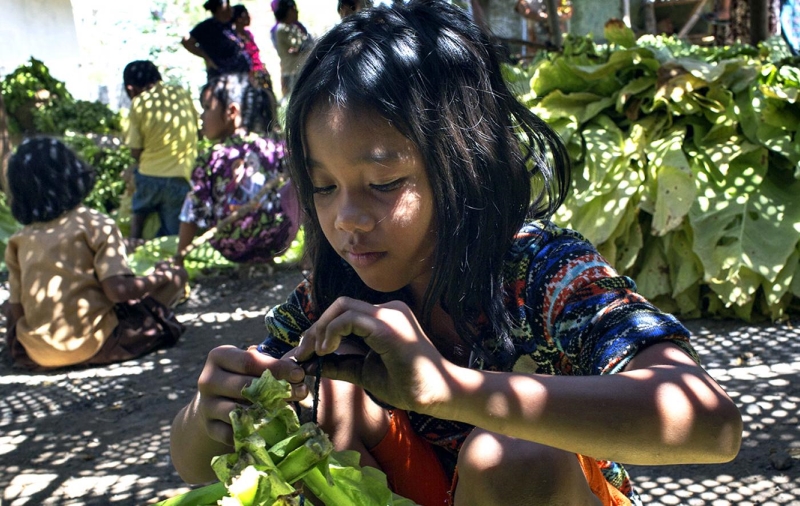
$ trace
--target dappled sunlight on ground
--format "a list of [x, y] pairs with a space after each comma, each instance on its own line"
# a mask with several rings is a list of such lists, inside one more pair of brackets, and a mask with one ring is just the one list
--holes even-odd
[[[0, 502], [5, 506], [74, 505], [143, 505], [189, 490], [173, 470], [169, 455], [169, 429], [173, 417], [190, 398], [209, 349], [227, 343], [242, 347], [259, 342], [264, 336], [263, 318], [266, 308], [285, 299], [301, 278], [298, 272], [280, 271], [273, 276], [221, 276], [201, 280], [189, 300], [176, 311], [188, 330], [176, 346], [135, 360], [106, 367], [39, 374], [30, 374], [11, 369], [4, 360], [0, 365]], [[655, 467], [628, 466], [632, 476], [647, 505], [770, 506], [800, 504], [800, 323], [753, 325], [727, 321], [687, 321], [706, 369], [723, 385], [743, 412], [746, 436], [739, 456], [730, 464]]]
[[[282, 300], [300, 279], [298, 273], [282, 272], [276, 277], [261, 273], [255, 278], [233, 279], [229, 276], [210, 279], [194, 288], [191, 299], [175, 311], [188, 330], [175, 347], [120, 364], [90, 369], [76, 369], [46, 373], [30, 373], [10, 368], [5, 360], [0, 366], [0, 501], [3, 506], [42, 505], [137, 505], [151, 503], [189, 490], [173, 469], [169, 455], [169, 429], [173, 417], [192, 395], [207, 352], [213, 347], [224, 343], [243, 347], [263, 340], [263, 319], [266, 308]], [[281, 282], [282, 276], [289, 280], [288, 285]]]
[[793, 505], [800, 504], [800, 332], [800, 320], [790, 324], [740, 325], [732, 326], [730, 322], [698, 320], [686, 322], [695, 335], [693, 342], [707, 370], [726, 390], [740, 408], [744, 423], [742, 450], [737, 458], [730, 464], [651, 467], [630, 466], [629, 470], [646, 504], [650, 506], [685, 505], [690, 506], [711, 505], [716, 506]]

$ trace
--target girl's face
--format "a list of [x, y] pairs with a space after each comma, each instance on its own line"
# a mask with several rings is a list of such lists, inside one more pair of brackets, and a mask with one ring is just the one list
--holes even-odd
[[373, 112], [348, 112], [345, 108], [315, 108], [308, 117], [305, 127], [309, 176], [314, 187], [314, 205], [323, 233], [333, 249], [352, 266], [366, 285], [379, 292], [392, 292], [408, 286], [420, 301], [431, 277], [436, 239], [433, 194], [422, 158], [416, 146], [381, 116]]
[[231, 110], [215, 97], [209, 89], [202, 93], [201, 99], [202, 113], [201, 112], [202, 130], [203, 135], [209, 139], [217, 141], [224, 139], [232, 135], [235, 130], [235, 124]]

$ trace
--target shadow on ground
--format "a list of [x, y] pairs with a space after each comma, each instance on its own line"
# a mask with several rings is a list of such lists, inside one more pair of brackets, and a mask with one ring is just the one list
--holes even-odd
[[744, 438], [742, 448], [737, 458], [729, 464], [650, 467], [628, 466], [636, 484], [648, 506], [673, 505], [701, 506], [800, 505], [800, 331], [797, 320], [783, 324], [748, 325], [730, 321], [695, 320], [686, 322], [694, 334], [693, 343], [700, 355], [706, 368], [734, 399], [742, 413], [744, 424]]
[[[151, 503], [188, 490], [173, 470], [169, 456], [169, 427], [174, 414], [190, 399], [208, 349], [221, 344], [245, 346], [262, 340], [264, 309], [284, 299], [300, 278], [299, 272], [279, 271], [276, 276], [261, 275], [246, 279], [210, 278], [202, 280], [190, 300], [177, 311], [189, 329], [178, 345], [137, 360], [107, 367], [46, 374], [24, 374], [0, 364], [0, 499], [3, 506], [44, 505], [135, 505]], [[726, 465], [692, 466], [630, 467], [634, 480], [648, 505], [800, 505], [800, 424], [798, 420], [800, 390], [800, 332], [793, 324], [749, 325], [737, 322], [699, 320], [687, 322], [695, 334], [694, 342], [707, 368], [739, 404], [745, 419], [745, 442], [738, 458]]]

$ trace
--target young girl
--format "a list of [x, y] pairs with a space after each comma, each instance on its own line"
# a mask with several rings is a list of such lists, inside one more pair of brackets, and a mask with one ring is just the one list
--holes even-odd
[[184, 330], [169, 308], [183, 295], [187, 274], [183, 269], [162, 264], [152, 274], [142, 277], [134, 276], [127, 263], [125, 246], [120, 231], [112, 219], [81, 204], [95, 184], [95, 172], [59, 140], [48, 138], [33, 138], [22, 143], [10, 159], [7, 174], [7, 186], [12, 214], [24, 227], [10, 239], [4, 256], [9, 272], [10, 304], [8, 312], [7, 349], [16, 365], [33, 371], [80, 365], [100, 365], [132, 359], [161, 347], [173, 345]]
[[[233, 212], [258, 197], [262, 203], [232, 221], [219, 227], [209, 243], [226, 258], [234, 262], [269, 262], [290, 245], [298, 230], [300, 212], [293, 186], [286, 183], [283, 166], [284, 145], [254, 132], [269, 132], [274, 119], [271, 106], [265, 98], [264, 90], [250, 85], [247, 74], [227, 74], [210, 80], [201, 92], [203, 135], [217, 143], [207, 152], [200, 156], [192, 175], [192, 189], [187, 196], [180, 216], [179, 245], [176, 263], [183, 265], [183, 253], [194, 238], [199, 229], [217, 226]], [[261, 188], [269, 184], [271, 189], [264, 194]]]
[[315, 355], [323, 358], [318, 418], [338, 449], [360, 450], [363, 463], [383, 469], [395, 491], [423, 505], [591, 504], [624, 505], [639, 502], [621, 462], [641, 465], [725, 462], [738, 454], [742, 428], [740, 414], [732, 401], [697, 362], [686, 328], [636, 294], [632, 280], [619, 276], [583, 237], [547, 221], [563, 200], [569, 184], [568, 159], [558, 137], [514, 98], [502, 80], [495, 45], [460, 9], [439, 0], [412, 0], [409, 4], [375, 8], [347, 18], [318, 41], [301, 72], [288, 109], [287, 131], [293, 177], [307, 215], [306, 242], [314, 265], [310, 280], [302, 283], [287, 302], [267, 314], [268, 337], [257, 349], [217, 348], [210, 352], [194, 398], [175, 418], [171, 439], [173, 463], [185, 481], [198, 482], [214, 479], [209, 464], [213, 455], [229, 452], [232, 439], [228, 413], [241, 399], [240, 389], [265, 369], [293, 384], [293, 401], [309, 394], [303, 377], [319, 372]]

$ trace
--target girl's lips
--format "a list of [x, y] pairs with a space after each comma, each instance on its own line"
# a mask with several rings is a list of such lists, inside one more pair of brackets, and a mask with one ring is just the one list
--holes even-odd
[[355, 267], [367, 267], [375, 263], [385, 256], [387, 253], [375, 252], [356, 253], [351, 251], [345, 252], [345, 257], [349, 264]]

